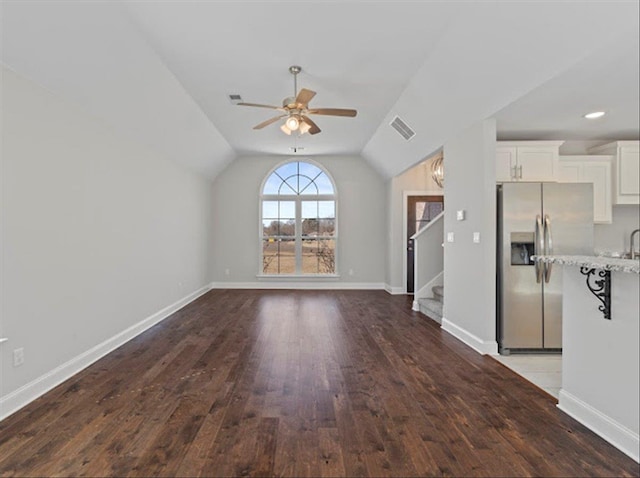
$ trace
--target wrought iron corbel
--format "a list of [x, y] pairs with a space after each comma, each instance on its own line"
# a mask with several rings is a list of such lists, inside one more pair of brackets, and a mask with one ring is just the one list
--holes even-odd
[[580, 269], [581, 274], [586, 275], [586, 283], [589, 290], [602, 304], [598, 306], [598, 310], [602, 312], [606, 320], [611, 320], [611, 272], [603, 269], [597, 269], [586, 266], [582, 266]]

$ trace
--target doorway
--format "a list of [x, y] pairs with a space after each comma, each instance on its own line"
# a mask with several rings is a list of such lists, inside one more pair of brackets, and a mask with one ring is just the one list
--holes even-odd
[[434, 218], [443, 211], [444, 205], [444, 199], [442, 195], [408, 195], [407, 198], [406, 236], [405, 240], [406, 246], [406, 269], [407, 273], [406, 280], [406, 289], [408, 294], [414, 294], [414, 246], [412, 236], [428, 224]]

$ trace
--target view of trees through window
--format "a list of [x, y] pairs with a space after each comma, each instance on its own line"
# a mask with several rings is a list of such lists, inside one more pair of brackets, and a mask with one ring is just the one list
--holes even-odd
[[334, 274], [336, 270], [335, 256], [336, 246], [336, 204], [333, 184], [325, 172], [313, 164], [304, 162], [290, 162], [279, 167], [267, 178], [262, 194], [262, 274]]

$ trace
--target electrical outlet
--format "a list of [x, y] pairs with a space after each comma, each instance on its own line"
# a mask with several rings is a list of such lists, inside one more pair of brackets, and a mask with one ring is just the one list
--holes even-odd
[[349, 269], [348, 274], [350, 275], [348, 276], [352, 276], [354, 275], [354, 271], [353, 269]]
[[24, 349], [22, 348], [18, 348], [13, 351], [13, 363], [14, 367], [16, 367], [21, 366], [24, 362]]
[[480, 243], [480, 232], [474, 232], [473, 235], [473, 243]]
[[456, 218], [458, 221], [462, 221], [465, 220], [465, 210], [459, 210], [457, 211], [456, 212]]
[[447, 242], [452, 243], [454, 242], [455, 238], [454, 233], [452, 232], [448, 232], [447, 235]]
[[225, 269], [225, 276], [229, 276], [230, 274], [230, 269], [226, 268], [228, 269]]

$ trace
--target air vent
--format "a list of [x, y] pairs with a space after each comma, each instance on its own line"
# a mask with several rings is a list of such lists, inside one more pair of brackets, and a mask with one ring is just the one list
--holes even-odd
[[229, 94], [228, 96], [231, 103], [235, 105], [243, 101], [240, 95], [238, 94]]
[[409, 141], [415, 136], [415, 132], [402, 120], [397, 116], [396, 116], [390, 124], [405, 140]]

